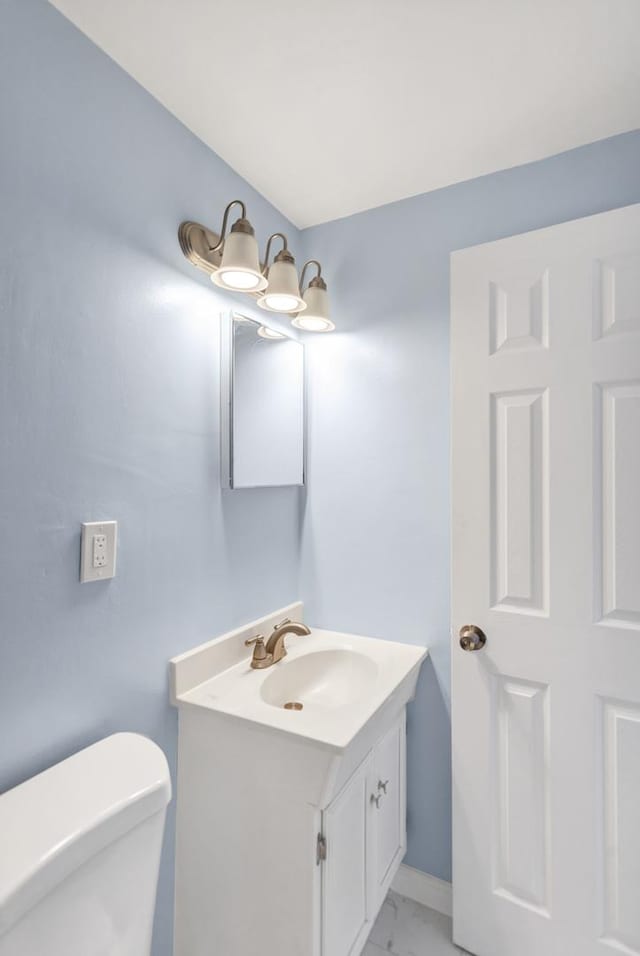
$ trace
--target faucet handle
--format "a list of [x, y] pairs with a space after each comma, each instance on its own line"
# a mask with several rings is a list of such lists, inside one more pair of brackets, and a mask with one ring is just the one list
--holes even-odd
[[277, 630], [282, 627], [291, 623], [291, 619], [287, 618], [286, 618], [274, 626], [273, 630]]
[[247, 648], [255, 644], [251, 664], [253, 668], [265, 666], [268, 658], [267, 652], [265, 647], [263, 635], [259, 634], [252, 638], [246, 639], [244, 643]]

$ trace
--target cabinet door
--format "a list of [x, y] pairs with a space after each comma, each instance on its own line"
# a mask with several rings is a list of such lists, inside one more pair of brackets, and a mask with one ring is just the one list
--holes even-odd
[[371, 766], [371, 781], [370, 804], [372, 808], [371, 829], [373, 885], [373, 897], [376, 907], [381, 905], [406, 850], [405, 751], [405, 720], [403, 712], [402, 718], [388, 731], [375, 748]]
[[323, 868], [322, 913], [322, 956], [346, 956], [359, 952], [369, 930], [369, 910], [367, 869], [368, 851], [368, 821], [370, 814], [371, 756], [359, 767], [323, 815], [324, 836], [327, 842], [327, 858]]

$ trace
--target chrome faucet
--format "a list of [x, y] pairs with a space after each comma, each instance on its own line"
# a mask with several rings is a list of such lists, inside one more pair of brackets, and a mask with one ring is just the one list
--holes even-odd
[[287, 653], [284, 641], [285, 636], [290, 633], [300, 636], [311, 634], [310, 629], [304, 624], [286, 619], [275, 626], [265, 646], [263, 636], [259, 635], [245, 641], [246, 646], [254, 645], [251, 667], [255, 669], [262, 669], [279, 662]]

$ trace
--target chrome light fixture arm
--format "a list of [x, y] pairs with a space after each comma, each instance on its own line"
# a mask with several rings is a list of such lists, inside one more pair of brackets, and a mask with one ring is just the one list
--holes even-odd
[[283, 244], [282, 251], [277, 254], [281, 257], [282, 253], [288, 253], [289, 257], [290, 255], [288, 247], [288, 240], [285, 234], [278, 232], [276, 232], [269, 236], [267, 241], [264, 259], [263, 270], [263, 274], [266, 275], [269, 267], [269, 259], [272, 241], [278, 238], [282, 240]]
[[300, 288], [303, 293], [304, 291], [304, 282], [306, 271], [309, 266], [317, 266], [317, 273], [312, 282], [316, 282], [317, 280], [321, 280], [325, 288], [327, 287], [322, 278], [322, 267], [320, 261], [313, 259], [311, 259], [304, 263], [301, 274], [300, 283]]
[[223, 247], [226, 236], [229, 216], [232, 206], [239, 205], [241, 209], [241, 219], [246, 221], [246, 208], [245, 203], [241, 200], [235, 199], [229, 202], [224, 211], [221, 231], [219, 240], [215, 245], [210, 247], [209, 252], [217, 252]]

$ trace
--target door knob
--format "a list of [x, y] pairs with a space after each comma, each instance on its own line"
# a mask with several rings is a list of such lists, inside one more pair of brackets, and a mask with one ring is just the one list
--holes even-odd
[[485, 646], [487, 639], [483, 631], [477, 625], [463, 625], [459, 631], [460, 643], [461, 648], [466, 651], [475, 651], [480, 650]]

